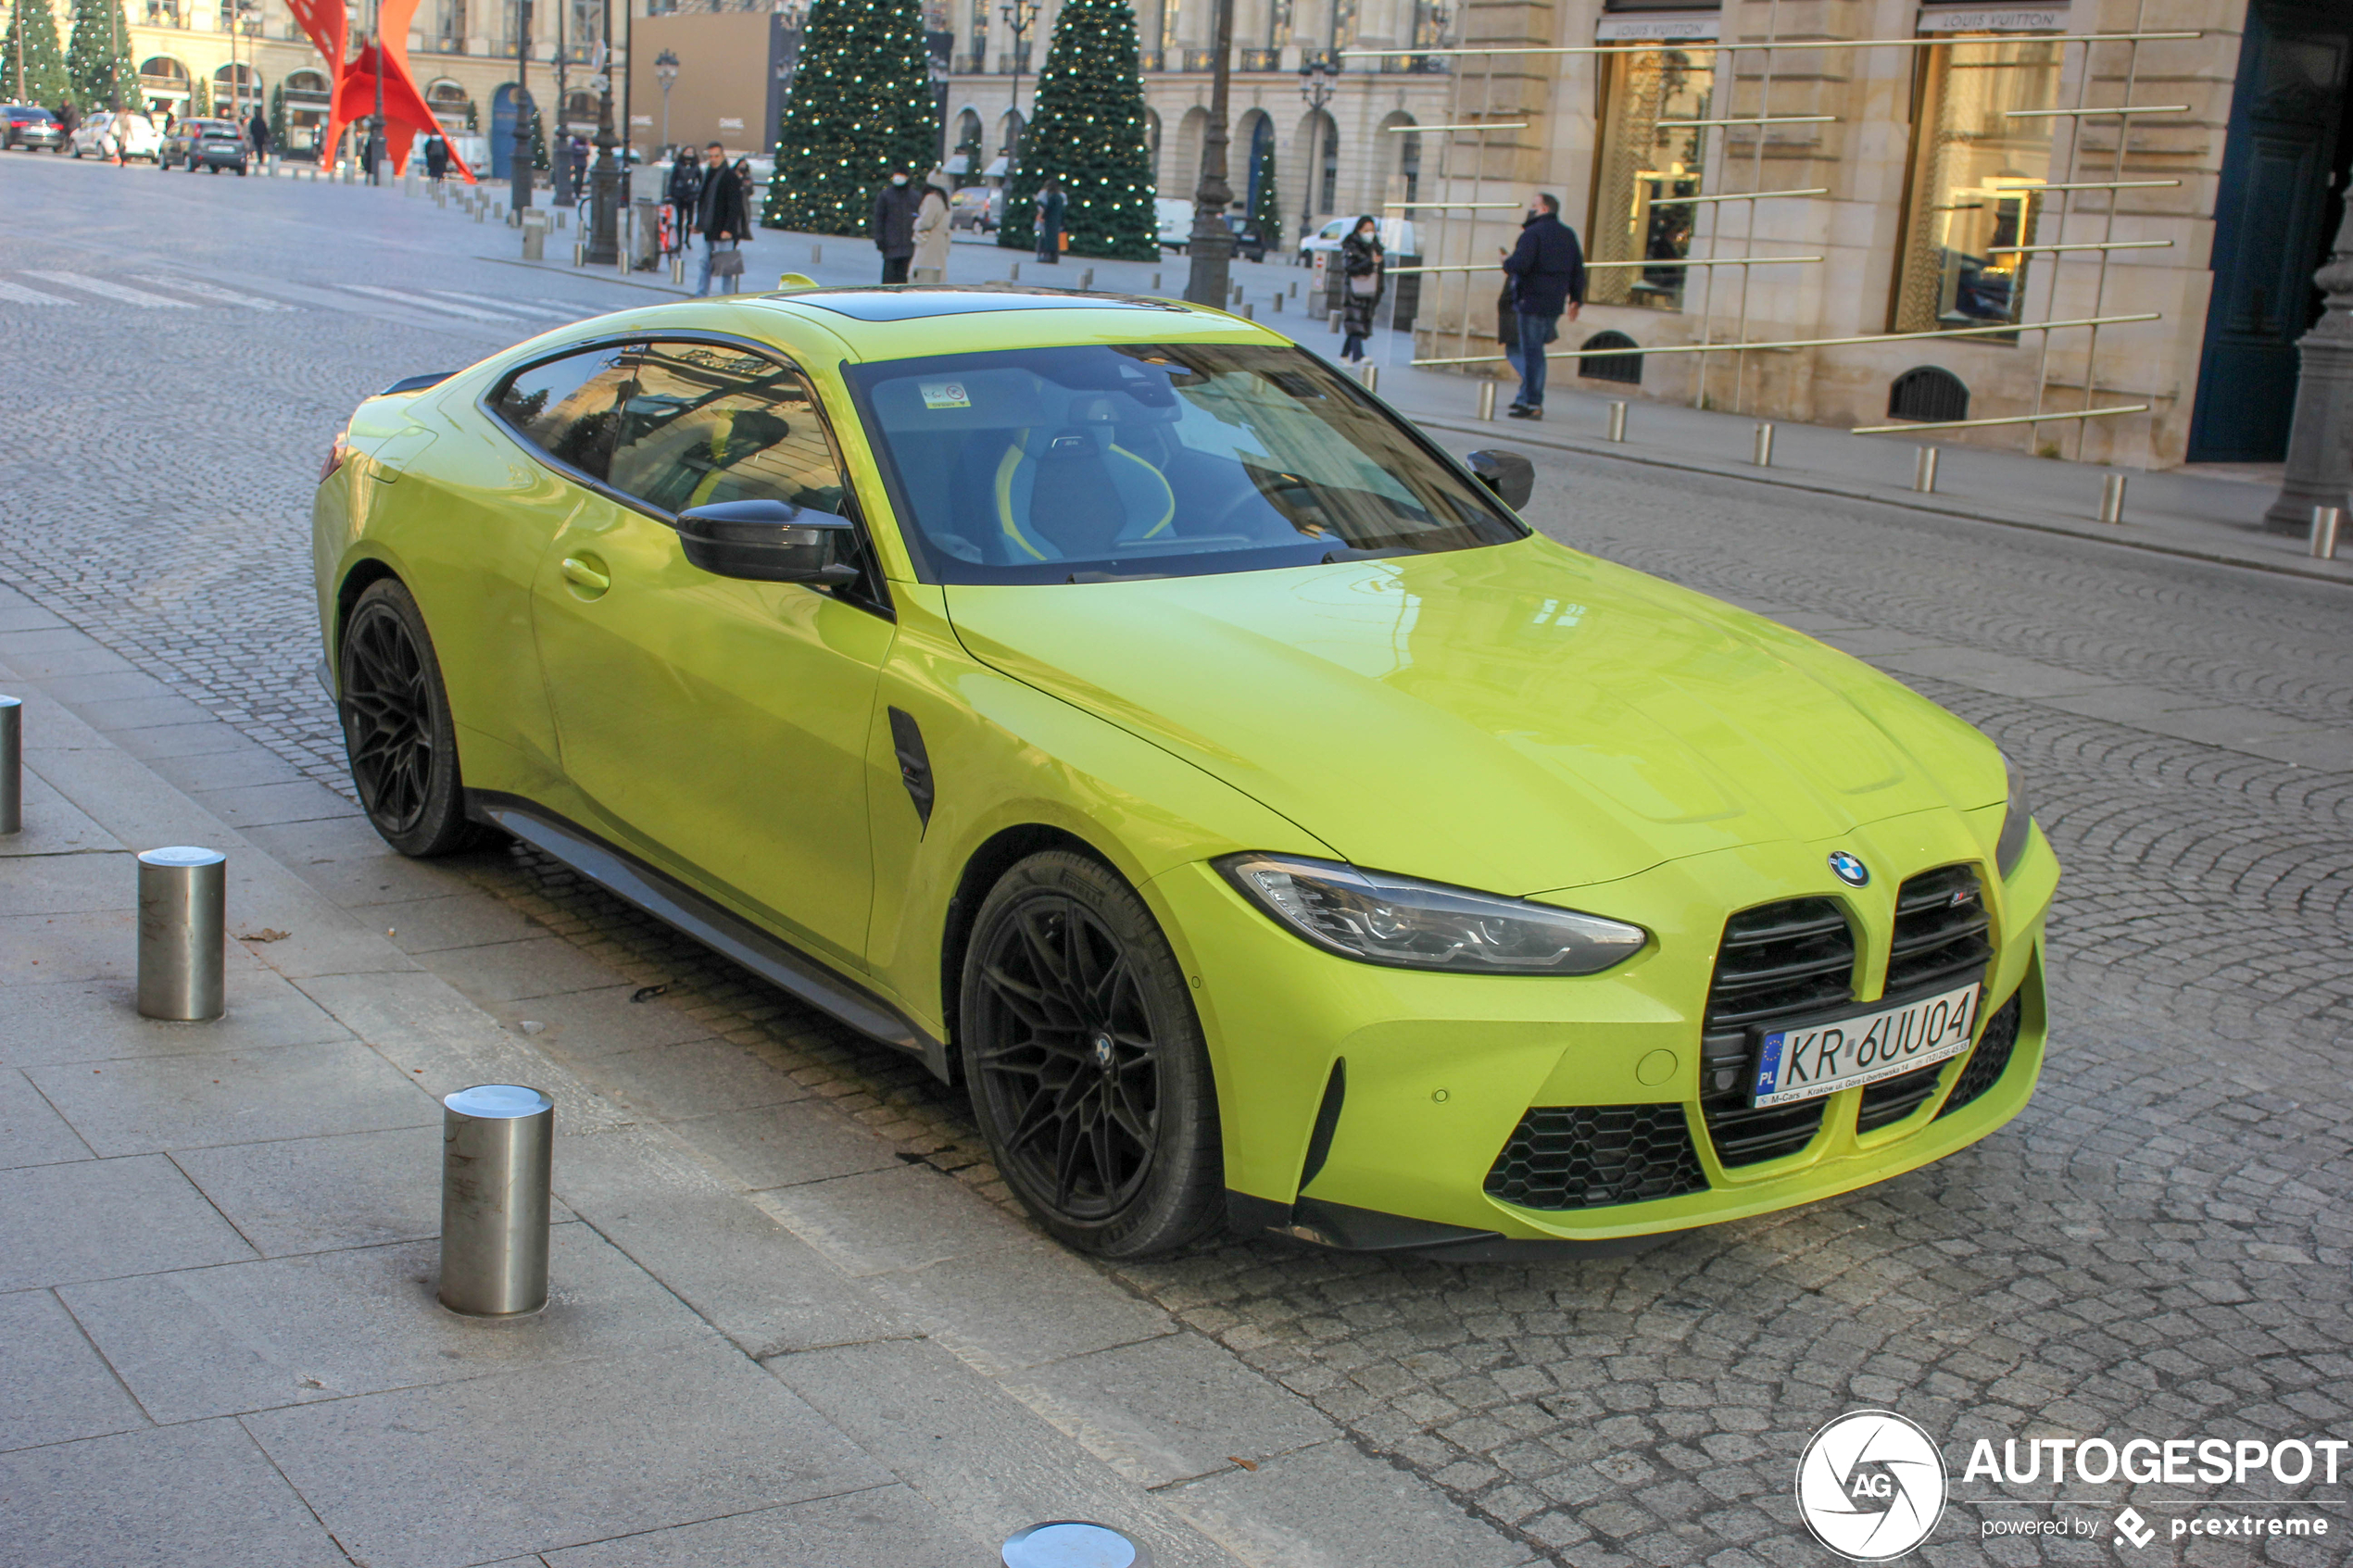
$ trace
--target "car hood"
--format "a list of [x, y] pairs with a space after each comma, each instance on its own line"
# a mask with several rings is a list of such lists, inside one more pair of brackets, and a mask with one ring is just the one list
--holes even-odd
[[1976, 731], [1857, 661], [1760, 618], [1537, 537], [1488, 548], [1285, 570], [1090, 584], [950, 586], [946, 600], [959, 635], [975, 658], [1154, 741], [1287, 816], [1354, 864], [1522, 896], [1612, 881], [1668, 860], [1762, 841], [1822, 839], [1870, 822], [1934, 808], [1978, 808], [2004, 797], [2000, 756]]

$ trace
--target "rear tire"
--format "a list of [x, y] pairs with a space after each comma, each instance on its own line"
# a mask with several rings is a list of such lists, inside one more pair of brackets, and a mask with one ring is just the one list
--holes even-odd
[[1013, 866], [988, 893], [976, 917], [963, 966], [958, 1031], [972, 1104], [999, 1169], [1019, 1199], [1049, 1232], [1073, 1248], [1106, 1258], [1133, 1259], [1169, 1253], [1215, 1231], [1223, 1220], [1224, 1178], [1215, 1088], [1206, 1047], [1182, 971], [1144, 901], [1112, 870], [1086, 856], [1057, 850], [1036, 854]]
[[371, 824], [389, 845], [411, 858], [431, 858], [471, 847], [480, 836], [466, 816], [454, 726], [433, 643], [412, 595], [396, 579], [374, 582], [360, 595], [345, 624], [340, 648], [339, 703], [350, 771]]

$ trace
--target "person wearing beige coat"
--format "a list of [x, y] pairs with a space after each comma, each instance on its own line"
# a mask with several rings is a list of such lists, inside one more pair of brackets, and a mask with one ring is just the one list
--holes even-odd
[[915, 245], [909, 282], [915, 283], [944, 283], [950, 242], [950, 194], [953, 184], [945, 171], [936, 167], [925, 181], [926, 187], [912, 228]]

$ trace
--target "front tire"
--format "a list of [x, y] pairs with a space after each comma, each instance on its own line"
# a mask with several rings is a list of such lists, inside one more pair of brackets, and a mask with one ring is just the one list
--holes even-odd
[[465, 848], [478, 836], [466, 817], [454, 725], [430, 634], [411, 594], [398, 580], [385, 579], [371, 584], [360, 596], [345, 625], [340, 653], [340, 709], [351, 773], [372, 826], [388, 844], [408, 857], [428, 858]]
[[1059, 849], [1034, 855], [1013, 866], [988, 893], [975, 920], [962, 977], [959, 1035], [972, 1103], [997, 1165], [1016, 1196], [1047, 1230], [1076, 1249], [1108, 1258], [1142, 1258], [1176, 1251], [1215, 1229], [1222, 1220], [1224, 1182], [1215, 1089], [1206, 1048], [1183, 972], [1144, 902], [1115, 872], [1090, 858]]

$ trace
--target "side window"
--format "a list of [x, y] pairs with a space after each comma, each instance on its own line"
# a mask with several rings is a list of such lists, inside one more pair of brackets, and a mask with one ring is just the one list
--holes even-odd
[[608, 482], [667, 513], [714, 502], [768, 498], [837, 515], [847, 511], [845, 487], [807, 383], [798, 372], [758, 355], [725, 345], [655, 342], [640, 352], [634, 386], [623, 409]]
[[520, 434], [555, 458], [602, 480], [606, 475], [623, 393], [630, 378], [627, 348], [613, 345], [537, 364], [511, 376], [492, 400], [497, 412]]

